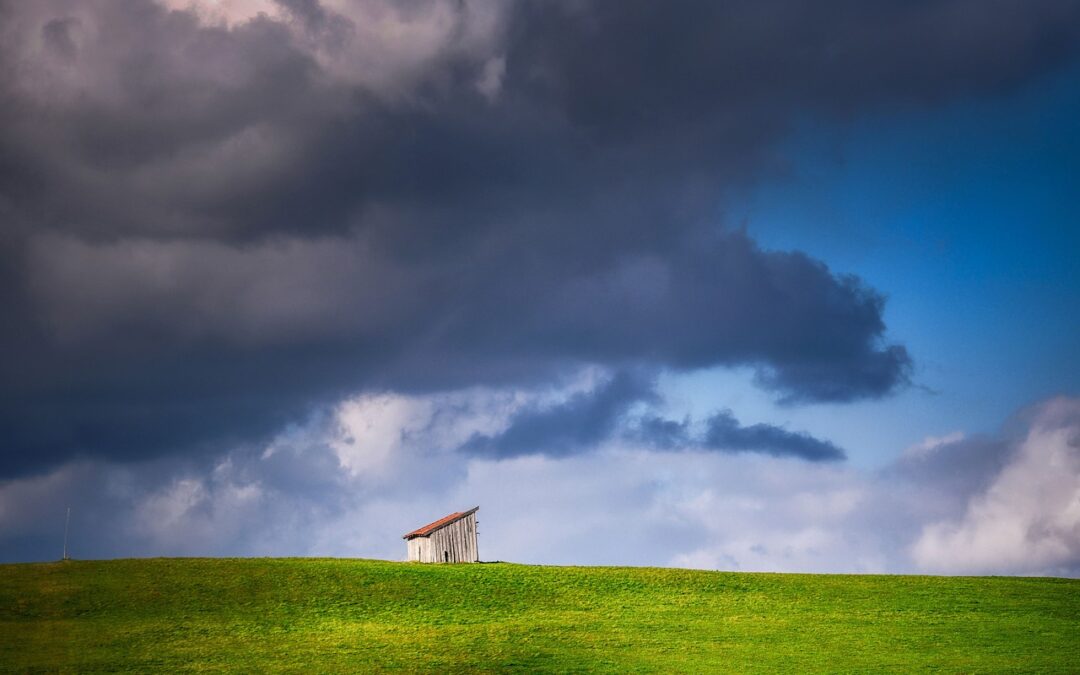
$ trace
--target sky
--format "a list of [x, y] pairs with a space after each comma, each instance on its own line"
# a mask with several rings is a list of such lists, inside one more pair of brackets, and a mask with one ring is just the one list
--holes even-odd
[[1080, 287], [1074, 253], [1080, 249], [1080, 4], [1071, 1], [767, 2], [547, 0], [0, 0], [0, 469], [0, 561], [55, 560], [62, 553], [66, 509], [72, 509], [68, 548], [77, 559], [137, 556], [331, 556], [403, 559], [403, 532], [479, 504], [480, 557], [526, 563], [652, 565], [732, 570], [1080, 576]]

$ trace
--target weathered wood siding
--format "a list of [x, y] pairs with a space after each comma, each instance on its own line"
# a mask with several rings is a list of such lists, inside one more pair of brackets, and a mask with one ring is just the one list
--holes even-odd
[[479, 562], [477, 540], [476, 513], [470, 514], [433, 532], [428, 537], [415, 537], [407, 541], [408, 553], [408, 561], [427, 562]]

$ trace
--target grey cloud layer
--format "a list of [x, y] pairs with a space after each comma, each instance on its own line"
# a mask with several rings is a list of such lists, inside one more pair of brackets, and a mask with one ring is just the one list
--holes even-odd
[[[225, 26], [144, 0], [0, 2], [0, 297], [7, 319], [0, 335], [0, 475], [35, 470], [77, 454], [126, 458], [258, 442], [308, 411], [360, 390], [428, 391], [484, 383], [543, 383], [584, 364], [684, 369], [720, 364], [750, 364], [763, 384], [787, 401], [841, 401], [885, 395], [906, 382], [912, 362], [903, 347], [886, 342], [882, 295], [854, 278], [839, 276], [805, 254], [762, 251], [745, 233], [717, 229], [714, 217], [725, 193], [772, 170], [775, 144], [796, 114], [851, 114], [863, 108], [1001, 91], [1071, 59], [1080, 24], [1075, 2], [985, 4], [956, 0], [921, 3], [775, 3], [427, 2], [406, 9], [369, 0], [338, 11], [315, 2], [279, 2], [280, 12]], [[407, 42], [386, 38], [419, 26]]]
[[161, 459], [134, 463], [70, 462], [44, 475], [13, 480], [0, 485], [0, 560], [57, 559], [61, 551], [65, 505], [55, 495], [66, 494], [73, 507], [71, 548], [76, 558], [160, 555], [323, 555], [402, 558], [401, 533], [464, 504], [482, 504], [481, 557], [530, 563], [668, 565], [731, 570], [903, 573], [917, 572], [1080, 575], [1080, 514], [1073, 507], [1080, 485], [1080, 400], [1062, 398], [1043, 402], [1024, 413], [1011, 431], [996, 437], [932, 439], [877, 473], [834, 463], [808, 463], [758, 454], [716, 452], [699, 447], [671, 453], [624, 440], [609, 442], [601, 451], [558, 456], [474, 457], [465, 462], [453, 448], [481, 428], [488, 436], [508, 427], [523, 401], [507, 395], [476, 391], [418, 396], [368, 395], [349, 402], [336, 414], [282, 434], [264, 449], [238, 449], [214, 460]]

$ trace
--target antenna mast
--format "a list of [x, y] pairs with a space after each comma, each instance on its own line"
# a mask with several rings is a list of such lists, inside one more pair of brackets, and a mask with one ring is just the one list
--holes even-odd
[[63, 560], [69, 560], [67, 543], [68, 541], [68, 535], [70, 520], [70, 505], [67, 509], [65, 524], [64, 541], [63, 556]]

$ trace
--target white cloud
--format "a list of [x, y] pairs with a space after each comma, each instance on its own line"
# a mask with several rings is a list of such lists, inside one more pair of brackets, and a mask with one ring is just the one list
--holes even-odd
[[914, 460], [924, 458], [943, 448], [955, 443], [963, 441], [966, 435], [961, 431], [956, 431], [940, 436], [929, 436], [917, 443], [911, 445], [904, 449], [902, 454], [903, 458]]
[[459, 446], [475, 434], [495, 434], [505, 428], [512, 413], [520, 407], [525, 394], [511, 391], [477, 390], [438, 395], [414, 396], [391, 394], [362, 395], [342, 403], [335, 412], [341, 435], [331, 439], [330, 443], [340, 463], [352, 477], [385, 478], [390, 470], [409, 455], [421, 450], [432, 452], [446, 452]]
[[160, 0], [161, 4], [172, 10], [193, 11], [203, 20], [209, 23], [224, 23], [230, 25], [244, 22], [254, 18], [261, 14], [275, 17], [280, 15], [280, 9], [278, 4], [272, 0]]
[[971, 498], [961, 518], [927, 524], [913, 548], [914, 559], [925, 569], [949, 573], [1066, 573], [1080, 569], [1080, 400], [1059, 398], [1040, 406], [1026, 436], [1020, 443], [1013, 458], [985, 491]]

